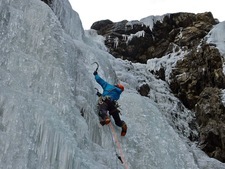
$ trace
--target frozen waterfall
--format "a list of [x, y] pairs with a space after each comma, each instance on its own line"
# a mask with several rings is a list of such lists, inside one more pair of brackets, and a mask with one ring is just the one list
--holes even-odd
[[[130, 169], [221, 169], [225, 168], [223, 164], [208, 157], [192, 143], [188, 143], [171, 125], [162, 108], [173, 109], [179, 101], [170, 94], [167, 84], [154, 78], [147, 69], [147, 65], [141, 64], [135, 64], [115, 58], [108, 54], [103, 43], [103, 38], [99, 36], [92, 30], [85, 32], [78, 15], [71, 7], [67, 0], [54, 0], [51, 7], [39, 0], [0, 0], [0, 84], [1, 88], [0, 97], [0, 169], [119, 169], [124, 167], [116, 156], [109, 127], [99, 125], [96, 109], [97, 96], [95, 94], [95, 87], [101, 89], [96, 83], [92, 74], [95, 68], [91, 63], [96, 62], [100, 63], [99, 74], [109, 82], [114, 83], [119, 80], [125, 85], [125, 90], [119, 103], [122, 110], [122, 118], [128, 123], [128, 133], [124, 138], [119, 137], [120, 129], [113, 124], [124, 153], [124, 157]], [[142, 79], [148, 82], [152, 89], [151, 97], [142, 97], [137, 93], [136, 88], [140, 84]], [[180, 125], [185, 126], [188, 134], [189, 130], [185, 121], [179, 121]], [[188, 110], [184, 110], [183, 114], [188, 120]]]

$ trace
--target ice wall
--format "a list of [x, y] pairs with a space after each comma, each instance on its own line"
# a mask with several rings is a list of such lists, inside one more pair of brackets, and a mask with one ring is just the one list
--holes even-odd
[[64, 31], [74, 39], [82, 40], [83, 36], [84, 36], [84, 32], [81, 21], [77, 12], [72, 10], [72, 8], [68, 0], [54, 0], [52, 1], [52, 5], [51, 7], [54, 12], [58, 18], [61, 24]]
[[[0, 94], [0, 133], [0, 168], [9, 169], [31, 169], [38, 168], [42, 169], [53, 168], [65, 169], [74, 168], [81, 168], [86, 165], [88, 159], [83, 151], [79, 148], [88, 133], [87, 125], [84, 121], [84, 117], [80, 116], [80, 111], [76, 106], [74, 95], [71, 88], [75, 86], [70, 80], [69, 73], [76, 79], [76, 69], [77, 63], [75, 58], [80, 50], [74, 50], [74, 53], [68, 53], [73, 49], [81, 47], [76, 46], [72, 38], [68, 38], [69, 34], [63, 28], [57, 17], [49, 7], [44, 3], [38, 0], [14, 0], [9, 1], [1, 0], [0, 5], [0, 82], [2, 91]], [[100, 164], [96, 164], [97, 168], [102, 168]], [[70, 39], [70, 45], [66, 45]], [[75, 60], [67, 60], [73, 57]], [[93, 158], [91, 164], [95, 164]], [[82, 26], [77, 23], [78, 28]], [[68, 47], [73, 48], [67, 51]], [[92, 168], [87, 166], [82, 168]]]

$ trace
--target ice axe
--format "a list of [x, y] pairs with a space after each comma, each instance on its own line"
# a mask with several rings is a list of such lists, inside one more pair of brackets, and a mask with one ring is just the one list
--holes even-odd
[[93, 62], [95, 63], [92, 63], [92, 65], [95, 64], [97, 65], [97, 67], [95, 71], [97, 72], [99, 67], [99, 64], [97, 62]]
[[102, 96], [102, 95], [97, 88], [95, 88], [97, 92], [96, 91], [96, 95], [99, 97]]

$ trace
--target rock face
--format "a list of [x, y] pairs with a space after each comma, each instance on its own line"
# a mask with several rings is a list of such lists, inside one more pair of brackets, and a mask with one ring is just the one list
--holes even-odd
[[[190, 13], [176, 13], [174, 14], [166, 15], [161, 22], [157, 20], [151, 31], [149, 27], [138, 21], [129, 21], [125, 20], [120, 22], [114, 23], [109, 20], [104, 20], [96, 22], [90, 28], [97, 30], [98, 34], [103, 35], [106, 39], [105, 43], [108, 48], [110, 53], [114, 56], [136, 62], [146, 63], [147, 60], [152, 58], [161, 57], [167, 53], [171, 52], [170, 44], [173, 42], [181, 46], [185, 46], [191, 48], [199, 42], [208, 32], [216, 22], [211, 13], [197, 14], [197, 15]], [[182, 38], [179, 38], [181, 34], [182, 34]]]
[[[118, 58], [126, 59], [135, 62], [146, 63], [148, 59], [155, 58], [160, 58], [165, 55], [174, 52], [174, 43], [178, 48], [189, 52], [183, 59], [178, 61], [175, 68], [170, 75], [170, 87], [175, 96], [177, 96], [186, 107], [196, 113], [196, 123], [198, 124], [199, 138], [198, 136], [199, 145], [209, 156], [225, 162], [225, 108], [221, 100], [221, 93], [225, 86], [225, 77], [223, 73], [223, 61], [221, 56], [216, 47], [205, 43], [203, 39], [218, 21], [217, 21], [210, 12], [197, 14], [189, 13], [177, 13], [165, 15], [162, 20], [155, 21], [153, 27], [151, 28], [139, 21], [129, 21], [125, 20], [115, 23], [109, 20], [103, 20], [94, 23], [91, 28], [97, 30], [98, 33], [106, 38], [105, 43], [109, 50], [109, 53]], [[150, 86], [144, 85], [139, 89], [139, 93], [143, 96], [146, 96], [150, 90]], [[158, 71], [153, 73], [163, 80], [165, 80], [165, 71], [163, 67]], [[192, 141], [197, 141], [193, 139]]]
[[221, 56], [216, 48], [208, 45], [203, 45], [201, 52], [192, 51], [187, 57], [177, 63], [177, 69], [173, 71], [170, 86], [175, 95], [179, 98], [186, 107], [196, 112], [196, 119], [199, 126], [199, 140], [201, 148], [211, 157], [213, 157], [225, 163], [225, 144], [224, 140], [225, 126], [225, 108], [220, 98], [221, 93], [221, 89], [225, 89], [225, 78], [223, 72]]

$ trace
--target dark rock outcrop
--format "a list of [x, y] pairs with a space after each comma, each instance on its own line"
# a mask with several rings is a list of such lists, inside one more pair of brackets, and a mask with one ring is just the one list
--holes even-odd
[[200, 139], [200, 148], [204, 151], [211, 157], [215, 158], [223, 162], [225, 162], [225, 148], [224, 150], [225, 144], [225, 108], [221, 101], [220, 97], [221, 93], [220, 89], [216, 88], [208, 87], [201, 92], [199, 99], [195, 107], [197, 120], [200, 127]]
[[223, 63], [218, 49], [213, 46], [203, 45], [200, 51], [193, 51], [188, 54], [184, 59], [179, 61], [177, 65], [172, 74], [170, 86], [175, 95], [179, 98], [186, 107], [196, 112], [196, 119], [199, 126], [199, 137], [200, 147], [211, 157], [213, 157], [225, 163], [225, 144], [224, 139], [225, 119], [225, 108], [221, 100], [221, 89], [225, 89], [225, 77], [223, 73]]
[[171, 75], [171, 81], [170, 86], [174, 94], [183, 102], [186, 107], [190, 109], [194, 109], [196, 103], [199, 98], [199, 96], [203, 90], [207, 87], [214, 87], [224, 89], [225, 87], [225, 78], [223, 74], [223, 65], [221, 57], [219, 51], [214, 47], [207, 45], [203, 45], [201, 52], [197, 50], [194, 50], [188, 54], [185, 58], [177, 62], [176, 70], [175, 68]]
[[98, 21], [94, 23], [91, 27], [91, 29], [99, 30], [99, 34], [104, 34], [104, 30], [107, 30], [108, 27], [110, 27], [110, 25], [113, 25], [113, 22], [109, 20], [101, 20], [103, 21]]
[[150, 93], [150, 88], [148, 84], [144, 84], [140, 86], [138, 90], [138, 92], [141, 94], [139, 95], [146, 96], [147, 98], [149, 91]]
[[[153, 58], [161, 57], [167, 53], [171, 52], [170, 44], [174, 43], [182, 47], [183, 46], [190, 48], [194, 47], [209, 31], [216, 22], [211, 13], [209, 11], [208, 13], [198, 14], [197, 15], [190, 13], [178, 13], [167, 15], [165, 15], [162, 21], [156, 21], [152, 29], [152, 30], [146, 25], [139, 21], [130, 21], [124, 20], [120, 22], [113, 23], [109, 20], [105, 20], [96, 22], [90, 28], [97, 30], [98, 34], [102, 35], [106, 38], [105, 43], [109, 50], [109, 51], [113, 56], [129, 60], [133, 62], [137, 62], [146, 63], [147, 60]], [[182, 33], [182, 39], [180, 37]]]

